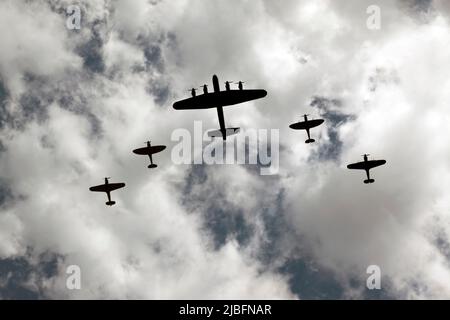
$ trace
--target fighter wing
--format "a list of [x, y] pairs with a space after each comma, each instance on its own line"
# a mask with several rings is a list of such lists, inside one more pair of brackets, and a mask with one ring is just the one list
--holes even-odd
[[102, 184], [104, 185], [100, 185], [94, 186], [89, 188], [90, 191], [97, 192], [108, 192], [109, 190], [106, 186], [108, 185]]
[[125, 183], [109, 183], [107, 186], [109, 187], [109, 191], [111, 191], [125, 187]]
[[363, 170], [370, 169], [370, 167], [367, 167], [366, 162], [362, 161], [364, 162], [361, 162], [350, 164], [346, 167], [349, 169], [356, 169]]
[[143, 147], [141, 148], [140, 148], [133, 150], [133, 153], [140, 155], [147, 155], [149, 154], [149, 150], [148, 147]]
[[89, 190], [95, 192], [108, 192], [121, 188], [125, 186], [125, 183], [109, 183], [107, 184], [106, 184], [90, 187]]
[[371, 160], [367, 161], [367, 164], [368, 168], [372, 168], [383, 165], [386, 163], [386, 160]]
[[133, 153], [140, 155], [147, 155], [157, 153], [162, 151], [167, 148], [166, 147], [166, 146], [161, 145], [157, 145], [155, 146], [151, 146], [150, 148], [146, 147], [144, 147], [133, 150]]
[[304, 129], [304, 130], [312, 128], [318, 126], [324, 122], [324, 120], [322, 119], [313, 119], [315, 120], [310, 120], [306, 121], [298, 122], [290, 125], [289, 127], [293, 129], [298, 130]]
[[265, 97], [268, 93], [264, 90], [260, 89], [248, 89], [244, 90], [229, 90], [209, 93], [201, 95], [178, 101], [173, 104], [173, 108], [178, 110], [195, 109], [201, 109], [216, 108], [216, 107], [232, 105], [249, 101]]
[[165, 148], [166, 150], [166, 146], [162, 145], [158, 145], [154, 146], [151, 146], [150, 149], [150, 153], [153, 154], [163, 151]]
[[356, 163], [351, 164], [346, 167], [349, 169], [360, 169], [365, 170], [369, 169], [382, 165], [386, 163], [386, 160], [367, 160], [369, 161], [364, 161]]

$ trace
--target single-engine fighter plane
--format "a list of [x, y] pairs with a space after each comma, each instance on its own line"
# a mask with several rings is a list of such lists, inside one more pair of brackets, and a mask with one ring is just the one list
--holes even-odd
[[311, 139], [310, 134], [310, 129], [317, 126], [321, 125], [324, 121], [324, 119], [318, 119], [308, 120], [306, 113], [304, 116], [303, 114], [304, 120], [305, 121], [299, 121], [301, 122], [294, 123], [289, 126], [291, 129], [298, 130], [306, 130], [308, 138], [305, 142], [306, 143], [311, 143], [315, 141], [314, 139]]
[[133, 150], [133, 153], [140, 155], [148, 155], [148, 156], [150, 160], [150, 165], [148, 165], [148, 168], [155, 168], [158, 166], [157, 165], [153, 163], [152, 154], [158, 153], [162, 151], [167, 147], [163, 145], [159, 145], [151, 146], [151, 141], [147, 141], [147, 146]]
[[226, 128], [223, 111], [223, 107], [237, 104], [265, 97], [268, 93], [264, 90], [260, 89], [243, 89], [242, 81], [239, 82], [238, 89], [230, 89], [230, 81], [226, 82], [226, 90], [220, 92], [218, 77], [214, 74], [212, 80], [213, 82], [214, 92], [208, 92], [207, 85], [203, 86], [203, 95], [197, 95], [193, 92], [192, 97], [178, 101], [173, 104], [173, 108], [177, 110], [202, 109], [216, 108], [218, 114], [220, 129], [208, 132], [209, 137], [222, 137], [225, 141], [227, 136], [238, 133], [240, 128]]
[[386, 164], [386, 160], [368, 160], [368, 158], [369, 154], [364, 154], [363, 157], [364, 157], [364, 161], [351, 164], [350, 164], [346, 167], [349, 169], [354, 169], [365, 170], [367, 175], [367, 179], [363, 181], [367, 184], [372, 183], [376, 180], [370, 178], [369, 170], [375, 167], [380, 166]]
[[111, 201], [110, 191], [111, 193], [111, 191], [125, 187], [125, 183], [109, 183], [108, 179], [110, 179], [109, 177], [105, 177], [105, 184], [94, 186], [89, 188], [90, 191], [97, 192], [106, 192], [108, 199], [107, 203], [105, 204], [111, 206], [116, 203], [115, 201]]

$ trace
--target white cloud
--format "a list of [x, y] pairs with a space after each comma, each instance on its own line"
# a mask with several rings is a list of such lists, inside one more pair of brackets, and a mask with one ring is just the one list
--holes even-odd
[[[412, 298], [450, 297], [448, 259], [436, 245], [436, 233], [448, 241], [450, 229], [445, 215], [450, 205], [443, 191], [448, 189], [450, 144], [448, 131], [449, 71], [446, 54], [449, 48], [448, 21], [439, 14], [424, 25], [411, 18], [401, 4], [382, 1], [382, 29], [375, 33], [365, 27], [367, 2], [353, 1], [343, 4], [323, 0], [313, 4], [307, 1], [273, 2], [247, 2], [165, 1], [154, 4], [146, 2], [82, 2], [86, 17], [80, 34], [67, 33], [63, 15], [54, 14], [43, 1], [35, 5], [10, 1], [1, 4], [0, 19], [13, 30], [1, 37], [7, 48], [0, 55], [0, 76], [9, 93], [17, 99], [23, 91], [56, 97], [69, 95], [80, 109], [63, 106], [59, 98], [46, 104], [47, 118], [42, 121], [29, 121], [21, 131], [6, 127], [2, 129], [1, 177], [18, 197], [0, 215], [1, 258], [21, 255], [31, 246], [35, 256], [47, 251], [63, 254], [58, 276], [42, 284], [50, 297], [95, 298], [292, 298], [287, 279], [275, 270], [297, 247], [306, 248], [318, 264], [335, 272], [338, 279], [365, 278], [366, 266], [378, 263], [393, 292]], [[256, 128], [279, 128], [283, 149], [280, 155], [280, 176], [263, 178], [240, 166], [207, 167], [205, 183], [194, 186], [187, 197], [181, 193], [191, 167], [173, 165], [170, 160], [171, 132], [180, 126], [192, 130], [194, 120], [204, 119], [204, 127], [217, 127], [216, 113], [211, 111], [174, 111], [171, 102], [187, 94], [187, 88], [207, 82], [215, 72], [224, 80], [246, 80], [246, 86], [267, 88], [268, 97], [241, 107], [230, 107], [224, 112], [228, 124]], [[342, 101], [335, 109], [355, 116], [336, 130], [343, 145], [337, 161], [309, 158], [331, 139], [326, 124], [313, 132], [318, 137], [315, 145], [303, 145], [304, 133], [291, 131], [287, 126], [312, 109], [308, 105], [314, 95]], [[241, 211], [247, 224], [254, 230], [247, 245], [240, 245], [231, 235], [217, 251], [210, 232], [205, 232], [206, 212], [213, 204], [234, 215]], [[106, 66], [105, 75], [85, 72], [76, 49], [92, 36], [90, 28], [96, 19], [104, 44], [99, 54]], [[363, 173], [349, 171], [344, 166], [366, 152], [388, 160], [387, 165], [374, 170], [375, 185], [362, 185]], [[88, 192], [88, 186], [100, 183], [105, 175], [127, 183], [127, 187], [111, 194], [118, 204], [111, 208], [104, 206], [106, 196]], [[130, 151], [147, 140], [170, 147], [157, 156], [158, 170], [147, 171], [146, 159], [135, 156]], [[271, 239], [262, 211], [269, 210], [290, 224], [283, 239]], [[141, 38], [160, 48], [164, 70], [147, 69]], [[65, 288], [65, 267], [71, 264], [81, 265], [83, 291], [70, 291]], [[168, 81], [171, 90], [167, 104], [158, 106], [149, 90], [149, 83]], [[267, 242], [278, 242], [281, 258], [267, 265], [257, 259]], [[42, 88], [21, 79], [24, 72], [46, 77]], [[90, 117], [98, 119], [96, 132]]]
[[11, 94], [15, 96], [24, 91], [22, 78], [25, 73], [47, 77], [52, 77], [56, 80], [66, 75], [73, 68], [79, 67], [81, 59], [69, 50], [65, 27], [65, 20], [59, 16], [52, 14], [49, 7], [42, 3], [26, 3], [22, 1], [5, 1], [0, 4], [0, 28], [5, 31], [2, 36], [2, 49], [0, 55], [0, 73]]

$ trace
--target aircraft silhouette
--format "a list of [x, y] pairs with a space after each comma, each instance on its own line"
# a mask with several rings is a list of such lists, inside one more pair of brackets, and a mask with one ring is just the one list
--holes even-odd
[[149, 164], [148, 168], [156, 168], [157, 166], [158, 165], [154, 164], [153, 165], [152, 154], [154, 154], [162, 151], [167, 147], [163, 145], [159, 145], [151, 146], [151, 142], [149, 141], [147, 141], [147, 146], [133, 150], [133, 153], [140, 155], [148, 155], [150, 160], [150, 166]]
[[97, 192], [106, 192], [108, 199], [107, 203], [105, 204], [111, 206], [116, 203], [115, 201], [111, 201], [110, 193], [111, 191], [125, 187], [125, 183], [109, 183], [108, 181], [109, 177], [105, 177], [105, 184], [94, 186], [89, 188], [90, 191]]
[[190, 88], [192, 89], [187, 90], [191, 92], [191, 94], [193, 97], [197, 95], [196, 94], [197, 89], [195, 88]]
[[214, 92], [208, 94], [207, 85], [203, 85], [203, 95], [198, 95], [192, 94], [192, 97], [178, 101], [173, 104], [173, 108], [177, 110], [202, 109], [216, 108], [218, 114], [220, 129], [208, 132], [209, 137], [222, 137], [224, 141], [227, 136], [238, 133], [240, 128], [226, 128], [223, 111], [223, 107], [226, 106], [233, 105], [249, 101], [265, 97], [268, 93], [264, 90], [260, 89], [243, 89], [242, 81], [240, 81], [238, 85], [239, 89], [235, 90], [230, 89], [229, 85], [230, 81], [226, 81], [226, 90], [221, 92], [217, 75], [213, 75], [212, 79], [214, 88]]
[[369, 170], [372, 168], [386, 164], [386, 160], [368, 160], [368, 155], [370, 154], [364, 154], [363, 157], [364, 157], [364, 161], [351, 164], [350, 164], [346, 167], [349, 169], [354, 169], [365, 170], [367, 175], [367, 179], [363, 181], [367, 184], [372, 183], [376, 180], [370, 178]]
[[306, 143], [311, 143], [315, 141], [314, 139], [311, 139], [310, 134], [310, 129], [317, 126], [321, 125], [324, 121], [324, 119], [318, 119], [308, 120], [306, 113], [304, 116], [303, 114], [304, 120], [305, 121], [299, 121], [301, 122], [294, 123], [289, 126], [291, 129], [298, 130], [306, 130], [308, 138], [305, 142]]

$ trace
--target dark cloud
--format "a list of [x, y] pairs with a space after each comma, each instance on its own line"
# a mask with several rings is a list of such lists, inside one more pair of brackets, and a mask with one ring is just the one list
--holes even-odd
[[103, 73], [105, 70], [105, 65], [103, 57], [103, 46], [105, 41], [102, 32], [106, 26], [105, 21], [101, 20], [95, 20], [89, 27], [92, 31], [90, 39], [86, 42], [80, 45], [77, 49], [78, 54], [82, 57], [84, 66], [86, 69], [94, 73]]
[[435, 231], [433, 235], [432, 242], [438, 249], [441, 254], [445, 257], [449, 264], [450, 266], [450, 240], [447, 235], [445, 229], [440, 226], [437, 226]]
[[154, 97], [154, 101], [160, 106], [165, 106], [165, 105], [168, 101], [168, 100], [170, 93], [170, 87], [169, 83], [165, 80], [161, 78], [159, 78], [155, 80], [154, 79], [150, 80], [147, 88], [147, 92]]
[[1, 178], [0, 179], [0, 207], [1, 207], [7, 203], [9, 201], [13, 199], [13, 195], [12, 191], [5, 180]]
[[164, 106], [168, 99], [171, 92], [170, 85], [170, 80], [165, 75], [166, 69], [163, 51], [165, 47], [171, 48], [172, 50], [176, 50], [176, 37], [173, 33], [164, 34], [147, 36], [139, 35], [137, 39], [137, 44], [143, 52], [145, 60], [145, 68], [142, 70], [148, 73], [155, 73], [159, 76], [150, 80], [146, 89], [149, 94], [154, 97], [156, 103], [161, 106]]
[[242, 211], [237, 210], [233, 212], [232, 210], [225, 210], [219, 207], [220, 206], [210, 205], [204, 215], [205, 220], [204, 224], [206, 229], [212, 234], [216, 250], [220, 249], [224, 245], [231, 239], [235, 239], [239, 244], [241, 246], [246, 246], [252, 237], [254, 232], [253, 227], [246, 222]]
[[10, 115], [7, 109], [6, 108], [6, 101], [8, 97], [8, 93], [3, 83], [0, 78], [0, 129], [4, 127], [6, 125], [10, 123], [11, 119]]
[[325, 124], [329, 140], [326, 142], [321, 142], [320, 146], [317, 152], [310, 155], [314, 159], [338, 161], [343, 147], [343, 142], [339, 136], [339, 127], [348, 121], [354, 118], [350, 115], [346, 114], [341, 111], [341, 101], [335, 99], [331, 99], [324, 97], [316, 96], [312, 98], [310, 106], [314, 108], [318, 109], [319, 113], [325, 120], [324, 126]]
[[[2, 102], [0, 98], [0, 108], [2, 111], [0, 118], [0, 127], [7, 125], [15, 129], [22, 130], [27, 123], [34, 121], [40, 123], [48, 119], [48, 109], [49, 105], [55, 102], [62, 108], [78, 115], [85, 117], [91, 125], [91, 134], [97, 136], [101, 134], [101, 122], [93, 112], [90, 103], [79, 84], [74, 81], [70, 81], [61, 84], [53, 83], [48, 79], [30, 74], [25, 74], [24, 79], [29, 89], [19, 97], [18, 101], [20, 110], [12, 113], [5, 109], [6, 92], [0, 83], [0, 97], [5, 94], [5, 97]], [[85, 78], [84, 81], [91, 81]]]
[[48, 104], [43, 101], [35, 94], [31, 92], [27, 92], [22, 95], [19, 100], [22, 112], [20, 118], [23, 118], [25, 122], [37, 120], [39, 122], [43, 121], [48, 117], [47, 110]]
[[164, 72], [164, 62], [162, 57], [161, 50], [160, 46], [157, 44], [150, 44], [144, 47], [144, 52], [145, 62], [147, 67], [155, 68], [158, 72]]
[[218, 250], [230, 240], [231, 238], [237, 240], [240, 245], [246, 245], [252, 236], [254, 231], [251, 225], [246, 222], [242, 210], [238, 208], [233, 211], [232, 206], [223, 201], [224, 196], [219, 193], [214, 193], [213, 198], [208, 194], [204, 194], [196, 192], [197, 188], [206, 182], [208, 178], [208, 165], [193, 165], [187, 178], [185, 184], [183, 191], [183, 203], [190, 211], [195, 212], [199, 207], [203, 218], [205, 230], [212, 236], [216, 250]]
[[[258, 213], [252, 213], [261, 217], [265, 238], [256, 255], [257, 259], [266, 267], [269, 268], [274, 265], [278, 265], [278, 272], [288, 277], [291, 291], [302, 299], [340, 299], [344, 298], [345, 287], [336, 278], [332, 271], [328, 271], [315, 265], [312, 259], [305, 258], [289, 258], [291, 253], [287, 252], [286, 241], [302, 241], [298, 238], [294, 239], [288, 238], [292, 231], [283, 214], [283, 190], [281, 189], [276, 197], [276, 201], [269, 206], [263, 206]], [[194, 195], [192, 191], [196, 189], [196, 185], [207, 183], [208, 174], [207, 165], [194, 165], [187, 178], [184, 193], [184, 204], [194, 209], [202, 206], [208, 197], [207, 210], [201, 210], [204, 222], [204, 227], [213, 239], [216, 251], [231, 239], [235, 239], [242, 247], [246, 246], [255, 235], [255, 228], [246, 221], [241, 209], [232, 210], [229, 204], [223, 202], [224, 196], [217, 194], [216, 202], [206, 195]], [[263, 179], [267, 185], [275, 185], [270, 181], [278, 178], [266, 175]], [[299, 245], [292, 245], [298, 249]]]
[[403, 0], [406, 1], [408, 3], [411, 8], [419, 12], [430, 12], [428, 11], [432, 9], [432, 6], [433, 0]]
[[344, 288], [335, 278], [332, 272], [328, 272], [319, 268], [311, 263], [303, 259], [290, 259], [280, 270], [280, 272], [288, 275], [291, 289], [301, 299], [339, 299], [343, 298]]
[[46, 299], [45, 295], [41, 289], [43, 281], [52, 278], [58, 274], [58, 265], [61, 261], [62, 257], [60, 255], [46, 252], [40, 255], [37, 263], [31, 262], [30, 257], [26, 256], [3, 259], [0, 259], [0, 299], [18, 299], [22, 300], [37, 299]]
[[60, 90], [58, 87], [53, 94], [57, 101], [60, 107], [73, 113], [84, 117], [87, 119], [91, 127], [91, 133], [93, 136], [97, 136], [101, 135], [102, 130], [101, 123], [100, 119], [92, 112], [92, 108], [88, 99], [83, 93], [83, 90], [79, 86], [74, 84], [71, 91], [65, 90]]
[[434, 19], [436, 15], [435, 14], [435, 10], [433, 6], [433, 0], [399, 0], [404, 9], [408, 14], [410, 16], [418, 23], [428, 23]]

